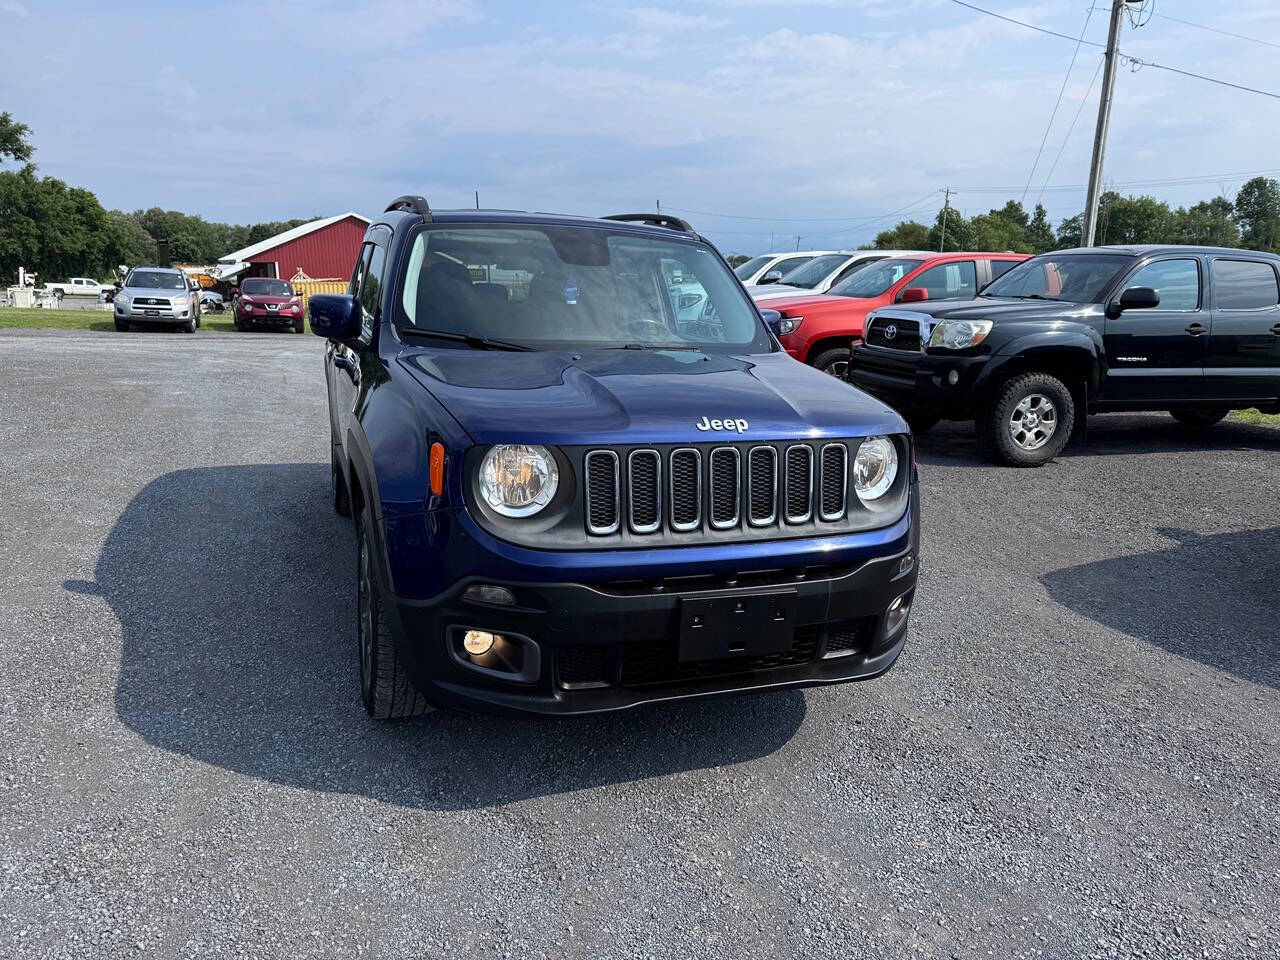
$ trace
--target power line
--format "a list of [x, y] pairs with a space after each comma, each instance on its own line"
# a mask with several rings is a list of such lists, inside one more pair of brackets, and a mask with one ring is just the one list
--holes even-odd
[[1230, 37], [1276, 48], [1280, 48], [1280, 43], [1240, 34], [1203, 24], [1193, 22], [1166, 14], [1153, 12], [1152, 16], [1176, 22], [1184, 25]]
[[1045, 178], [1045, 182], [1041, 187], [1036, 199], [1036, 204], [1039, 205], [1045, 191], [1048, 187], [1048, 183], [1060, 159], [1081, 115], [1099, 75], [1102, 69], [1103, 64], [1100, 60], [1087, 89], [1081, 100], [1073, 119]]
[[[683, 213], [729, 219], [765, 222], [780, 222], [791, 223], [822, 222], [845, 223], [849, 222], [881, 219], [894, 213], [863, 216], [847, 217], [777, 217], [742, 215], [713, 212], [668, 206], [667, 210]], [[910, 206], [919, 201], [914, 201]]]
[[1068, 40], [1074, 42], [1078, 42], [1101, 48], [1106, 45], [1097, 42], [1084, 40], [1018, 20], [975, 5], [964, 0], [950, 0], [952, 2], [980, 13], [1042, 33]]
[[1090, 7], [1086, 13], [1086, 17], [1057, 98], [1053, 107], [1034, 161], [1023, 190], [1020, 202], [1024, 202], [1050, 133], [1072, 72], [1094, 9]]

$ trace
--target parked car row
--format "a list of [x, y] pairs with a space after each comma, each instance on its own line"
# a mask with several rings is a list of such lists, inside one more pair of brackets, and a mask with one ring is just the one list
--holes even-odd
[[[201, 314], [226, 311], [227, 306], [221, 294], [203, 289], [182, 270], [169, 267], [136, 267], [129, 271], [120, 288], [114, 295], [114, 319], [116, 330], [127, 331], [133, 326], [169, 326], [193, 333], [201, 324]], [[231, 306], [235, 328], [243, 331], [262, 326], [286, 326], [298, 333], [304, 332], [305, 324], [301, 298], [288, 282], [272, 278], [246, 278], [233, 295]]]

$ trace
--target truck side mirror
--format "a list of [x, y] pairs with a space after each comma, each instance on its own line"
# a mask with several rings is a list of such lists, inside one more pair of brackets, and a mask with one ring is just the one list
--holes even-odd
[[774, 269], [767, 272], [762, 276], [758, 282], [763, 285], [776, 283], [781, 280], [783, 275], [782, 271]]
[[312, 333], [336, 341], [346, 341], [357, 337], [361, 330], [361, 318], [360, 309], [355, 297], [345, 294], [316, 294], [309, 299], [308, 309]]
[[920, 287], [908, 287], [901, 291], [897, 298], [897, 302], [916, 302], [928, 300], [928, 292], [926, 288]]
[[1138, 309], [1149, 309], [1158, 306], [1160, 299], [1157, 291], [1149, 287], [1132, 287], [1127, 289], [1121, 294], [1118, 304], [1121, 310]]

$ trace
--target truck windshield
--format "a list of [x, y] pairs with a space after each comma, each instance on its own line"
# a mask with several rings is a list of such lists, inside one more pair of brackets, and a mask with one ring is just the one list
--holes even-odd
[[1078, 303], [1098, 302], [1104, 291], [1120, 271], [1131, 262], [1131, 258], [1123, 254], [1044, 254], [1022, 262], [984, 288], [980, 296], [1054, 300]]
[[170, 290], [185, 290], [187, 285], [185, 278], [182, 274], [158, 271], [134, 270], [126, 280], [125, 286], [134, 288]]
[[251, 278], [243, 281], [240, 286], [241, 294], [288, 297], [292, 295], [292, 289], [288, 283], [282, 280], [267, 278]]
[[924, 261], [917, 259], [891, 258], [872, 262], [832, 287], [829, 292], [835, 295], [858, 298], [868, 298], [880, 296], [905, 275], [921, 265]]
[[811, 289], [817, 286], [829, 275], [850, 258], [846, 254], [819, 256], [785, 274], [780, 281], [781, 284]]
[[397, 298], [396, 326], [403, 335], [440, 334], [442, 342], [471, 338], [534, 349], [586, 348], [687, 349], [724, 353], [767, 353], [774, 349], [760, 316], [719, 256], [704, 243], [586, 226], [538, 225], [426, 225], [414, 239]]

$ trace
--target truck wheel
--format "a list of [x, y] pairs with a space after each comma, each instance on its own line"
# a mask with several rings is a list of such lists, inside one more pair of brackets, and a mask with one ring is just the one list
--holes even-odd
[[128, 332], [130, 329], [130, 324], [126, 321], [117, 318], [114, 320], [115, 328], [118, 332]]
[[847, 347], [826, 350], [811, 358], [810, 365], [823, 372], [842, 380], [846, 379], [850, 352]]
[[429, 707], [426, 700], [410, 683], [400, 663], [392, 635], [384, 617], [372, 552], [373, 548], [369, 532], [373, 520], [366, 506], [361, 512], [357, 532], [357, 639], [362, 703], [371, 718], [383, 720], [411, 717], [425, 713]]
[[1184, 427], [1195, 429], [1205, 429], [1214, 425], [1223, 419], [1229, 411], [1224, 408], [1187, 410], [1169, 410], [1170, 415]]
[[1044, 373], [1034, 372], [1014, 377], [1001, 388], [992, 406], [978, 423], [979, 438], [990, 455], [999, 462], [1016, 467], [1037, 467], [1055, 458], [1066, 445], [1073, 431], [1075, 417], [1074, 402], [1069, 390], [1059, 379]]

